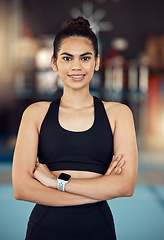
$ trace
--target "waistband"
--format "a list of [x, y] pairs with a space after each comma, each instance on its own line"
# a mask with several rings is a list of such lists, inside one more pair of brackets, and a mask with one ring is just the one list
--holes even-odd
[[102, 206], [102, 205], [106, 205], [108, 204], [107, 201], [98, 201], [100, 202], [91, 203], [83, 204], [68, 206], [49, 206], [37, 204], [36, 203], [35, 207], [40, 208], [48, 208], [52, 210], [69, 210], [67, 211], [72, 210], [76, 210], [87, 209], [91, 209]]
[[69, 206], [56, 206], [58, 207], [55, 206], [54, 208], [57, 208], [62, 209], [60, 208], [67, 209], [79, 209], [92, 208], [97, 207], [107, 202], [105, 201], [99, 201], [101, 202], [90, 203], [77, 205]]

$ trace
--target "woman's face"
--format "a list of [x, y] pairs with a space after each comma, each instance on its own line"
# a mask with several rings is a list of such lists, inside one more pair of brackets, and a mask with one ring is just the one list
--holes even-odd
[[82, 37], [70, 37], [65, 39], [64, 39], [61, 44], [60, 49], [57, 56], [57, 59], [52, 58], [52, 64], [54, 71], [58, 71], [59, 75], [63, 82], [64, 86], [65, 87], [69, 87], [74, 89], [78, 89], [87, 86], [89, 86], [89, 83], [92, 78], [95, 69], [97, 72], [99, 68], [99, 55], [96, 60], [93, 47], [91, 42], [88, 38]]

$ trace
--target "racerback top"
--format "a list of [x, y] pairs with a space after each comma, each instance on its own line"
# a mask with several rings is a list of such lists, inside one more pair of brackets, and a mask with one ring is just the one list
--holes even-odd
[[74, 170], [96, 172], [96, 173], [105, 174], [112, 160], [113, 154], [113, 137], [109, 121], [105, 110], [104, 105], [100, 99], [96, 97], [93, 97], [94, 101], [94, 122], [92, 126], [87, 130], [78, 132], [64, 129], [60, 124], [58, 118], [58, 114], [60, 102], [60, 97], [56, 100], [51, 102], [49, 108], [43, 121], [41, 127], [39, 136], [38, 153], [38, 158], [40, 163], [46, 164], [48, 168], [52, 171], [59, 170]]

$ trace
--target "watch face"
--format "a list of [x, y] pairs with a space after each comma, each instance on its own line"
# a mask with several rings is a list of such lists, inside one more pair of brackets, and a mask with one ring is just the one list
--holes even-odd
[[69, 174], [61, 173], [58, 178], [59, 179], [66, 181], [68, 181], [71, 177]]

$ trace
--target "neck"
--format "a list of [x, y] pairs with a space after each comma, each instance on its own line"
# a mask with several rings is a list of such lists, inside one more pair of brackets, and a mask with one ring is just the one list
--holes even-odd
[[61, 98], [61, 105], [66, 107], [70, 107], [73, 108], [78, 109], [90, 106], [94, 105], [93, 104], [93, 98], [88, 89], [88, 91], [83, 91], [82, 89], [78, 91], [79, 90], [73, 91], [75, 90], [67, 91], [64, 88], [63, 95]]

